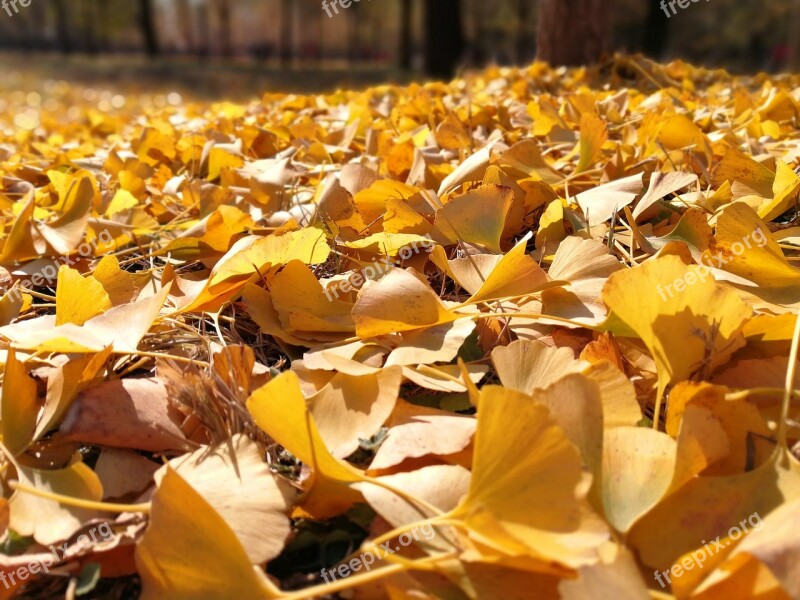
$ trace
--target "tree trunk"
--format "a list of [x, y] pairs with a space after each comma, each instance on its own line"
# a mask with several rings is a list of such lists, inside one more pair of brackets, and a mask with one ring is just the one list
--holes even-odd
[[147, 55], [153, 57], [159, 55], [159, 45], [156, 31], [154, 10], [152, 0], [140, 0], [140, 27]]
[[231, 40], [231, 14], [229, 0], [217, 0], [217, 12], [220, 30], [220, 34], [221, 54], [225, 57], [230, 57], [233, 52]]
[[561, 65], [574, 66], [594, 63], [611, 50], [612, 34], [612, 18], [613, 6], [606, 0], [540, 0], [540, 6], [537, 41], [537, 57], [553, 65]]
[[176, 12], [180, 26], [181, 35], [186, 53], [197, 53], [197, 42], [195, 32], [195, 16], [189, 3], [189, 0], [177, 0]]
[[800, 37], [797, 33], [800, 22], [800, 0], [793, 0], [792, 5], [792, 15], [790, 25], [790, 31], [794, 32], [789, 37], [789, 49], [788, 47], [789, 62], [788, 67], [795, 71], [800, 69]]
[[54, 0], [54, 9], [56, 21], [56, 31], [60, 50], [65, 54], [71, 53], [72, 47], [69, 32], [69, 26], [68, 15], [66, 5], [66, 0]]
[[647, 55], [657, 59], [661, 58], [665, 50], [668, 28], [669, 18], [666, 16], [657, 3], [653, 2], [648, 9], [647, 20], [645, 26], [645, 37], [643, 49]]
[[88, 54], [96, 54], [98, 50], [96, 30], [97, 16], [95, 12], [95, 7], [94, 0], [83, 0], [81, 7], [82, 17], [84, 24], [85, 49]]
[[326, 14], [313, 3], [310, 5], [303, 5], [304, 11], [301, 15], [301, 22], [306, 23], [305, 31], [302, 44], [304, 49], [303, 56], [308, 59], [315, 61], [318, 65], [322, 64], [324, 52], [324, 27], [323, 20], [327, 20]]
[[412, 66], [412, 57], [413, 53], [412, 46], [412, 11], [413, 7], [412, 0], [401, 0], [400, 5], [400, 40], [398, 54], [398, 61], [400, 69], [410, 70]]
[[527, 62], [533, 56], [533, 51], [529, 31], [529, 26], [531, 14], [531, 0], [518, 0], [517, 13], [517, 35], [516, 46], [517, 61], [521, 64]]
[[425, 67], [428, 74], [440, 78], [450, 78], [454, 75], [463, 57], [464, 45], [464, 36], [462, 28], [462, 8], [460, 0], [425, 0], [426, 34]]
[[106, 0], [95, 0], [95, 11], [96, 11], [99, 28], [98, 42], [100, 50], [107, 53], [111, 51], [111, 46], [110, 42], [112, 38], [111, 25], [109, 17], [109, 2]]
[[293, 14], [293, 0], [281, 0], [281, 6], [280, 19], [281, 23], [280, 34], [279, 51], [281, 63], [285, 65], [289, 63], [293, 56], [293, 48], [294, 44], [293, 27], [294, 23]]
[[348, 52], [350, 61], [355, 63], [359, 62], [361, 58], [362, 42], [361, 38], [362, 24], [361, 4], [352, 4], [349, 10], [350, 24], [350, 42]]
[[211, 40], [209, 9], [208, 5], [198, 4], [196, 7], [196, 19], [198, 30], [198, 40], [196, 54], [201, 57], [205, 57], [210, 54]]

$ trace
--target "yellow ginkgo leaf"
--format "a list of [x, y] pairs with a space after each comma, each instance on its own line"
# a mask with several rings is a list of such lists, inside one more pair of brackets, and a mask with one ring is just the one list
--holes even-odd
[[733, 399], [726, 399], [727, 388], [706, 383], [682, 382], [674, 387], [670, 394], [670, 400], [667, 415], [666, 432], [676, 438], [686, 409], [691, 406], [705, 407], [722, 425], [729, 441], [731, 450], [728, 456], [707, 471], [705, 475], [731, 475], [749, 470], [760, 465], [771, 456], [775, 446], [770, 442], [771, 431], [756, 405], [743, 398]]
[[44, 406], [37, 422], [34, 438], [39, 439], [50, 430], [59, 424], [78, 394], [89, 386], [92, 381], [96, 378], [107, 361], [112, 351], [111, 345], [99, 353], [80, 355], [69, 360], [49, 376], [47, 384], [47, 394]]
[[657, 202], [665, 197], [694, 183], [698, 180], [697, 176], [691, 173], [673, 172], [664, 173], [657, 172], [652, 175], [649, 186], [647, 191], [638, 203], [632, 213], [634, 220], [639, 221], [644, 220], [654, 215], [654, 208]]
[[620, 427], [606, 431], [603, 442], [603, 502], [607, 519], [619, 531], [626, 532], [638, 518], [659, 502], [669, 489], [673, 478], [677, 457], [677, 443], [667, 435], [647, 428], [629, 427]]
[[580, 125], [580, 158], [575, 173], [580, 173], [587, 170], [590, 167], [599, 159], [602, 154], [602, 148], [608, 138], [608, 131], [606, 123], [595, 112], [587, 112], [582, 115]]
[[405, 201], [397, 198], [389, 198], [386, 202], [386, 213], [383, 219], [383, 228], [386, 233], [413, 234], [424, 236], [430, 234], [433, 225], [428, 221]]
[[417, 253], [422, 247], [426, 248], [433, 243], [421, 235], [414, 234], [381, 232], [352, 242], [347, 242], [343, 244], [345, 247], [382, 257], [395, 257], [399, 254], [401, 250], [407, 247]]
[[709, 146], [708, 139], [698, 126], [689, 119], [686, 115], [678, 114], [664, 120], [659, 131], [658, 140], [669, 150], [689, 149], [699, 153], [707, 153]]
[[205, 286], [191, 303], [182, 308], [182, 312], [205, 310], [213, 312], [239, 294], [244, 287], [251, 279], [266, 276], [270, 270], [296, 260], [309, 264], [318, 264], [324, 262], [330, 253], [325, 234], [322, 230], [310, 227], [294, 232], [289, 232], [282, 235], [270, 235], [265, 237], [249, 236], [241, 239], [222, 257], [214, 268]]
[[616, 212], [631, 204], [636, 197], [642, 192], [643, 184], [643, 173], [615, 180], [578, 194], [575, 199], [581, 208], [589, 227], [593, 227], [611, 219]]
[[313, 473], [308, 483], [308, 493], [303, 502], [304, 510], [320, 518], [336, 515], [345, 510], [361, 497], [349, 484], [364, 480], [363, 474], [348, 464], [333, 457], [327, 448], [303, 397], [298, 376], [292, 371], [287, 371], [254, 392], [247, 401], [247, 407], [259, 427], [301, 461], [313, 469]]
[[721, 477], [695, 477], [656, 506], [630, 530], [629, 542], [638, 551], [643, 564], [663, 570], [671, 566], [682, 555], [697, 547], [698, 540], [712, 540], [727, 533], [730, 528], [753, 514], [766, 515], [783, 503], [800, 497], [800, 465], [782, 449], [778, 449], [770, 460], [752, 471]]
[[273, 305], [271, 293], [253, 284], [248, 284], [243, 288], [241, 303], [254, 322], [259, 326], [261, 332], [293, 345], [302, 346], [307, 342], [287, 332], [281, 323], [279, 314]]
[[537, 256], [541, 256], [542, 260], [550, 263], [553, 259], [553, 255], [559, 247], [560, 242], [568, 236], [564, 225], [564, 206], [561, 199], [554, 199], [547, 206], [539, 221], [539, 228], [536, 234], [536, 245], [538, 252]]
[[427, 365], [438, 362], [447, 363], [453, 360], [464, 343], [476, 328], [476, 322], [470, 316], [451, 322], [416, 331], [402, 333], [400, 343], [392, 350], [385, 363], [385, 367], [396, 365], [408, 366], [415, 365]]
[[35, 225], [36, 230], [42, 235], [57, 253], [67, 256], [75, 250], [84, 238], [92, 207], [94, 206], [95, 198], [99, 196], [99, 187], [94, 176], [87, 171], [80, 171], [74, 174], [65, 174], [65, 193], [59, 193], [60, 201], [58, 216], [55, 220]]
[[596, 381], [582, 374], [572, 373], [563, 376], [546, 388], [533, 390], [531, 395], [534, 401], [547, 407], [554, 422], [563, 429], [565, 434], [580, 452], [583, 460], [595, 476], [599, 478], [602, 455], [604, 422], [603, 415], [603, 405], [600, 388]]
[[530, 394], [536, 389], [544, 389], [568, 373], [580, 373], [587, 364], [575, 360], [573, 351], [568, 348], [555, 348], [538, 341], [518, 340], [506, 346], [498, 346], [491, 353], [492, 361], [502, 384], [508, 388]]
[[9, 324], [19, 316], [21, 312], [31, 305], [31, 296], [21, 293], [16, 283], [0, 297], [0, 326], [4, 326]]
[[231, 280], [248, 279], [256, 273], [264, 274], [272, 266], [285, 264], [293, 260], [298, 260], [308, 264], [318, 264], [325, 261], [330, 252], [323, 231], [313, 228], [307, 228], [294, 232], [290, 232], [280, 236], [271, 235], [261, 238], [251, 239], [242, 245], [242, 249], [235, 247], [227, 256], [222, 258], [213, 271], [209, 281], [209, 287], [213, 288]]
[[526, 176], [533, 177], [552, 185], [560, 183], [563, 177], [548, 164], [543, 156], [538, 141], [531, 139], [522, 139], [502, 154], [500, 158], [500, 164], [508, 166]]
[[[651, 260], [637, 267], [614, 273], [609, 279], [603, 290], [603, 299], [615, 316], [636, 333], [646, 345], [658, 367], [659, 387], [659, 400], [669, 384], [689, 379], [693, 373], [705, 372], [727, 361], [733, 352], [744, 344], [741, 328], [752, 312], [733, 289], [723, 287], [713, 280], [707, 268], [685, 265], [677, 256], [667, 256]], [[656, 408], [655, 419], [657, 423], [660, 413], [660, 401]]]
[[600, 299], [603, 286], [610, 275], [623, 267], [609, 251], [607, 246], [598, 240], [570, 236], [562, 241], [556, 252], [548, 275], [552, 280], [566, 282], [562, 287], [548, 288], [541, 293], [544, 306], [543, 313], [591, 325], [598, 325], [606, 316], [606, 310]]
[[734, 202], [723, 209], [717, 221], [716, 234], [716, 245], [712, 250], [711, 266], [721, 268], [746, 279], [764, 288], [792, 288], [796, 290], [800, 283], [800, 270], [790, 265], [777, 242], [773, 238], [768, 225], [746, 203]]
[[651, 596], [633, 555], [623, 546], [610, 542], [601, 548], [601, 560], [598, 564], [580, 568], [578, 580], [563, 579], [559, 585], [560, 596], [562, 600], [596, 600], [599, 594], [608, 599], [629, 600], [649, 600]]
[[314, 338], [313, 333], [352, 333], [355, 328], [351, 314], [353, 305], [339, 298], [341, 290], [334, 289], [326, 292], [311, 270], [301, 261], [293, 260], [268, 281], [273, 305], [285, 330], [294, 335]]
[[352, 315], [356, 325], [356, 334], [363, 339], [393, 333], [413, 330], [454, 321], [460, 316], [448, 310], [437, 295], [416, 271], [393, 268], [379, 281], [365, 283], [353, 308]]
[[[169, 255], [180, 260], [218, 259], [228, 251], [234, 237], [238, 237], [241, 232], [254, 230], [256, 226], [251, 217], [234, 206], [221, 205], [204, 219], [187, 230], [179, 237], [168, 244], [160, 253]], [[184, 194], [189, 194], [194, 190], [190, 189]]]
[[10, 349], [5, 366], [2, 389], [2, 403], [0, 407], [0, 432], [2, 432], [2, 443], [12, 455], [16, 455], [24, 451], [32, 441], [39, 411], [37, 384], [29, 375], [25, 364], [19, 360], [14, 349]]
[[450, 515], [450, 519], [461, 519], [471, 538], [500, 552], [523, 555], [574, 568], [596, 561], [595, 548], [609, 538], [606, 529], [585, 510], [582, 503], [585, 492], [580, 454], [562, 429], [554, 423], [546, 407], [522, 393], [494, 386], [486, 386], [481, 390], [471, 483], [467, 497]]
[[[475, 431], [476, 421], [473, 417], [455, 414], [435, 409], [413, 405], [400, 399], [387, 425], [390, 429], [385, 440], [376, 453], [369, 469], [370, 473], [388, 470], [408, 460], [413, 460], [432, 455], [443, 457], [455, 455], [464, 451], [471, 444]], [[445, 436], [441, 435], [442, 430], [449, 433]]]
[[134, 301], [151, 277], [149, 273], [131, 273], [120, 268], [118, 259], [113, 255], [107, 255], [100, 260], [93, 272], [93, 278], [99, 282], [108, 295], [112, 305], [116, 306]]
[[720, 187], [727, 181], [732, 184], [736, 182], [744, 185], [764, 198], [770, 198], [775, 178], [775, 173], [765, 166], [746, 155], [736, 146], [731, 145], [727, 147], [725, 154], [715, 169], [713, 179], [715, 186]]
[[[443, 512], [454, 509], [466, 493], [470, 483], [470, 472], [463, 467], [455, 465], [432, 465], [409, 472], [395, 474], [377, 478], [377, 480], [396, 489], [402, 489]], [[446, 551], [452, 549], [451, 536], [443, 536], [429, 523], [423, 521], [436, 515], [430, 511], [411, 505], [386, 488], [368, 483], [356, 484], [371, 507], [394, 527], [420, 522], [417, 528], [417, 541], [422, 545]]]
[[316, 394], [308, 399], [308, 405], [323, 441], [333, 456], [344, 459], [357, 449], [361, 440], [366, 440], [375, 435], [392, 412], [398, 397], [402, 376], [402, 369], [398, 366], [383, 369], [376, 373], [356, 376], [339, 373], [324, 387]]
[[223, 171], [231, 169], [236, 169], [241, 168], [244, 164], [244, 159], [240, 156], [233, 154], [222, 148], [215, 147], [210, 150], [208, 161], [208, 180], [213, 181], [219, 178]]
[[603, 442], [603, 464], [602, 500], [607, 520], [619, 531], [625, 533], [639, 520], [662, 501], [667, 496], [679, 490], [708, 466], [726, 455], [729, 450], [727, 439], [720, 425], [705, 408], [691, 407], [684, 417], [677, 441], [664, 433], [647, 428], [631, 427], [620, 427], [607, 430]]
[[74, 353], [98, 353], [111, 345], [116, 352], [136, 352], [139, 343], [149, 330], [162, 308], [170, 289], [168, 284], [159, 293], [134, 303], [114, 307], [79, 326], [69, 323], [56, 327], [54, 316], [46, 316], [0, 328], [0, 335], [6, 338], [20, 348], [33, 349], [49, 352]]
[[754, 514], [734, 525], [739, 531], [731, 533], [739, 543], [731, 546], [732, 552], [724, 554], [727, 560], [703, 582], [692, 597], [706, 599], [720, 597], [735, 590], [755, 592], [752, 573], [759, 565], [775, 578], [779, 586], [773, 589], [774, 597], [781, 597], [783, 593], [795, 598], [800, 587], [800, 547], [796, 529], [800, 512], [800, 499], [796, 499], [776, 509], [762, 519], [762, 515]]
[[278, 598], [278, 594], [272, 593], [265, 583], [266, 577], [260, 569], [252, 565], [245, 550], [228, 524], [196, 490], [168, 466], [166, 472], [153, 498], [149, 524], [145, 534], [136, 549], [136, 563], [142, 582], [142, 599], [147, 600], [171, 599], [180, 600], [243, 598], [261, 599]]
[[440, 147], [455, 150], [459, 150], [469, 146], [471, 139], [468, 131], [455, 114], [449, 113], [445, 119], [437, 126], [435, 134], [436, 140]]
[[112, 303], [102, 284], [92, 277], [83, 277], [78, 271], [63, 265], [59, 270], [56, 297], [56, 326], [70, 323], [81, 326], [87, 321], [111, 308]]
[[505, 255], [476, 254], [466, 258], [460, 258], [449, 261], [450, 271], [458, 282], [472, 294], [468, 302], [473, 303], [523, 296], [534, 293], [554, 284], [548, 280], [547, 275], [534, 259], [526, 253], [527, 244], [533, 234], [529, 233], [524, 237]]
[[485, 185], [452, 198], [436, 214], [435, 224], [439, 233], [434, 239], [446, 245], [452, 245], [460, 241], [478, 244], [493, 252], [501, 252], [500, 243], [505, 225], [505, 221], [513, 199], [512, 191], [508, 188], [495, 185]]
[[794, 206], [798, 204], [798, 192], [800, 192], [800, 178], [789, 165], [782, 161], [777, 161], [777, 170], [772, 192], [772, 200], [763, 203], [758, 209], [758, 216], [766, 221], [772, 221]]
[[160, 485], [168, 470], [174, 470], [221, 516], [236, 535], [253, 564], [263, 564], [280, 554], [291, 529], [287, 514], [293, 495], [289, 486], [270, 473], [268, 465], [264, 463], [258, 446], [245, 436], [237, 435], [225, 443], [210, 447], [202, 447], [191, 454], [174, 459], [155, 473], [154, 480]]
[[[10, 528], [23, 536], [32, 536], [37, 542], [46, 546], [68, 538], [83, 527], [84, 523], [101, 515], [97, 511], [80, 508], [74, 508], [62, 505], [56, 500], [37, 496], [18, 489], [9, 501], [10, 513]], [[67, 468], [58, 470], [46, 470], [32, 469], [16, 465], [17, 477], [20, 484], [42, 491], [95, 502], [103, 498], [103, 490], [100, 480], [91, 469], [81, 462], [76, 462]]]

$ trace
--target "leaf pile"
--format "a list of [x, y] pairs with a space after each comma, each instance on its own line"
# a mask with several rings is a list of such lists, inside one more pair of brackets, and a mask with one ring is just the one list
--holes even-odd
[[[539, 63], [522, 70], [493, 68], [455, 81], [312, 96], [269, 95], [249, 105], [191, 103], [172, 97], [149, 103], [50, 82], [41, 93], [4, 91], [0, 130], [0, 285], [2, 482], [3, 574], [20, 573], [7, 594], [113, 593], [116, 579], [141, 587], [142, 598], [426, 598], [800, 598], [800, 501], [798, 359], [800, 288], [799, 77], [738, 78], [677, 63], [664, 66], [620, 56], [602, 68], [554, 71]], [[85, 544], [89, 533], [105, 526], [112, 534]], [[25, 571], [36, 561], [50, 565], [48, 573]]]

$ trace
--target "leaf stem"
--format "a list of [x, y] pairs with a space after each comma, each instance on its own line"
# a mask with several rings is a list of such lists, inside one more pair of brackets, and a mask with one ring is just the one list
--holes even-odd
[[578, 322], [570, 319], [537, 313], [527, 313], [521, 312], [519, 313], [484, 313], [465, 315], [463, 316], [470, 317], [474, 319], [489, 318], [501, 318], [512, 317], [534, 319], [547, 319], [595, 331], [601, 332], [603, 330], [598, 326]]
[[16, 481], [8, 483], [12, 490], [36, 496], [45, 499], [55, 501], [63, 505], [90, 510], [95, 510], [103, 512], [113, 512], [117, 513], [132, 512], [136, 512], [149, 513], [151, 509], [151, 503], [135, 504], [120, 504], [95, 501], [77, 498], [38, 489]]
[[798, 315], [796, 321], [793, 336], [787, 371], [778, 435], [779, 446], [786, 452], [788, 452], [787, 434], [789, 413], [791, 402], [791, 398], [793, 394], [794, 382], [797, 369], [797, 361], [800, 350], [800, 315]]

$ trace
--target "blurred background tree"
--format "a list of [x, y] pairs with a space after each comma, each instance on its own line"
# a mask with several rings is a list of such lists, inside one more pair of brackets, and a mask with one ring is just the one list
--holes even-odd
[[800, 0], [763, 0], [745, 3], [740, 0], [717, 0], [695, 3], [668, 18], [656, 0], [353, 0], [347, 9], [338, 4], [327, 12], [319, 0], [37, 0], [11, 17], [0, 11], [0, 69], [14, 65], [50, 64], [59, 69], [104, 70], [110, 76], [126, 77], [143, 72], [163, 72], [165, 79], [216, 71], [215, 77], [232, 77], [236, 73], [251, 73], [256, 84], [263, 73], [282, 73], [290, 87], [317, 87], [394, 79], [416, 79], [425, 74], [442, 78], [451, 76], [460, 68], [491, 64], [526, 64], [536, 56], [560, 64], [580, 64], [600, 59], [611, 51], [642, 52], [659, 59], [681, 58], [711, 66], [723, 66], [735, 72], [800, 68]]
[[595, 62], [610, 51], [612, 46], [612, 11], [609, 10], [610, 4], [607, 0], [540, 0], [539, 5], [539, 21], [537, 47], [537, 58], [552, 64], [573, 66]]

